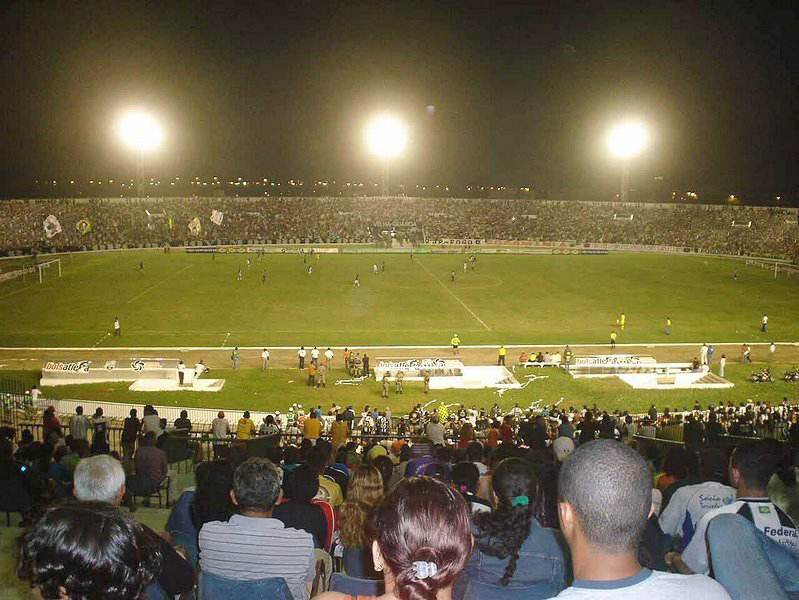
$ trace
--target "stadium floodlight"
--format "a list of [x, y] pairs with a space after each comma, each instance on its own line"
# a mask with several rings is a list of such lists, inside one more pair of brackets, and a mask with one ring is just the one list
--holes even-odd
[[366, 143], [372, 153], [383, 160], [382, 181], [382, 195], [386, 196], [388, 192], [388, 160], [397, 156], [405, 149], [407, 142], [407, 130], [404, 124], [398, 119], [390, 115], [380, 115], [368, 123], [365, 132]]
[[138, 111], [133, 111], [122, 116], [118, 123], [118, 132], [121, 139], [125, 144], [133, 148], [137, 154], [137, 195], [141, 197], [144, 179], [144, 153], [153, 151], [162, 143], [164, 135], [163, 129], [157, 120], [148, 114]]
[[648, 139], [648, 132], [644, 125], [637, 121], [625, 121], [612, 128], [607, 136], [607, 146], [611, 153], [622, 160], [622, 179], [620, 201], [626, 202], [628, 187], [628, 164], [630, 159], [638, 155], [645, 149]]

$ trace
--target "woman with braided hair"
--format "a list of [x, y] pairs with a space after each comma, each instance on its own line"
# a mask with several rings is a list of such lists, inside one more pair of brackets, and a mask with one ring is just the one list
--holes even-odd
[[[444, 483], [428, 477], [413, 477], [401, 481], [377, 508], [374, 520], [375, 540], [372, 545], [373, 560], [376, 570], [383, 572], [386, 592], [376, 600], [451, 600], [454, 581], [468, 561], [472, 548], [468, 509], [461, 494]], [[364, 596], [355, 597], [335, 592], [328, 592], [318, 596], [316, 600], [367, 600]]]
[[529, 600], [554, 597], [566, 587], [568, 567], [567, 563], [568, 551], [560, 532], [541, 526], [535, 516], [542, 496], [542, 490], [532, 465], [520, 458], [507, 458], [498, 464], [493, 473], [492, 480], [494, 511], [475, 515], [472, 529], [475, 540], [475, 548], [466, 568], [456, 583], [453, 596], [457, 600], [473, 600], [496, 597], [511, 600], [518, 598]]

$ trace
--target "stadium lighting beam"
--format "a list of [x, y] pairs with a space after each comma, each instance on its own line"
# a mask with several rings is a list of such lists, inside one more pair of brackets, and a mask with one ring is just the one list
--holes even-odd
[[622, 173], [620, 201], [627, 202], [629, 170], [629, 161], [645, 149], [648, 139], [648, 132], [642, 123], [635, 121], [628, 121], [619, 124], [612, 128], [607, 137], [607, 146], [611, 153], [622, 161]]
[[134, 111], [124, 115], [118, 122], [118, 133], [122, 141], [136, 151], [137, 155], [137, 196], [142, 197], [144, 181], [144, 154], [159, 148], [164, 136], [162, 127], [156, 119], [150, 115], [139, 111]]
[[382, 160], [382, 196], [388, 196], [388, 164], [390, 159], [394, 158], [403, 152], [407, 143], [407, 130], [404, 124], [396, 118], [390, 115], [380, 115], [368, 123], [365, 132], [366, 143], [371, 152]]

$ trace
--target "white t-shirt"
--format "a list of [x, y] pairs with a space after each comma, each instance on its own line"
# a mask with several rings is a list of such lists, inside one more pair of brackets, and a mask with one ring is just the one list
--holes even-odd
[[298, 351], [298, 356], [303, 358], [305, 357], [307, 353], [305, 349], [304, 348], [299, 350]]
[[556, 598], [561, 599], [586, 599], [597, 600], [601, 599], [628, 600], [636, 599], [647, 600], [729, 600], [730, 596], [718, 582], [704, 575], [682, 575], [650, 570], [644, 568], [636, 576], [614, 581], [587, 581], [575, 580], [570, 587], [562, 591]]
[[269, 359], [269, 352], [266, 350], [264, 350], [261, 355], [262, 359], [267, 360]]
[[195, 366], [195, 377], [197, 378], [201, 376], [204, 373], [205, 369], [205, 365], [201, 363], [196, 363]]
[[229, 424], [226, 418], [215, 418], [212, 422], [212, 430], [214, 438], [228, 438]]
[[37, 402], [40, 394], [40, 390], [38, 388], [35, 388], [31, 389], [31, 399], [34, 404]]
[[311, 356], [314, 360], [315, 359], [319, 357], [319, 350], [315, 348], [311, 350]]
[[333, 351], [329, 349], [325, 351], [325, 357], [328, 359], [332, 359], [334, 355]]
[[741, 498], [731, 504], [710, 511], [700, 520], [692, 539], [682, 554], [682, 559], [689, 568], [696, 573], [709, 573], [709, 566], [706, 538], [707, 527], [711, 519], [720, 514], [738, 514], [748, 519], [767, 536], [777, 542], [799, 551], [799, 534], [793, 521], [767, 498]]
[[703, 516], [711, 510], [730, 504], [735, 501], [736, 493], [734, 488], [713, 481], [709, 481], [700, 484], [685, 486], [675, 491], [659, 519], [660, 526], [664, 533], [671, 536], [681, 535], [683, 539], [683, 548], [689, 543], [694, 534], [697, 525]]

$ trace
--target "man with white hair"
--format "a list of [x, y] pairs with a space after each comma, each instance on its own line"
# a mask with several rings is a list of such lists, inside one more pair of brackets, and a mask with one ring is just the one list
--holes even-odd
[[[124, 470], [120, 462], [108, 455], [99, 455], [80, 460], [76, 468], [73, 479], [73, 494], [80, 502], [102, 502], [118, 507], [124, 498], [126, 490]], [[158, 544], [163, 556], [162, 572], [156, 581], [170, 597], [190, 591], [193, 587], [193, 570], [191, 564], [180, 555], [170, 543], [147, 526], [142, 524], [148, 537]]]

